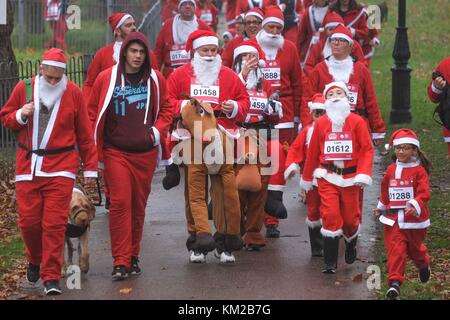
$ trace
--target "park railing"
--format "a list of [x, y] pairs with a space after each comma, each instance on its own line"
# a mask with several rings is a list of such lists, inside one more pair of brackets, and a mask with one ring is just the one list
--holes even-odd
[[16, 0], [12, 2], [14, 9], [14, 29], [12, 35], [12, 41], [14, 49], [33, 49], [40, 50], [46, 47], [59, 47], [71, 53], [92, 53], [113, 40], [113, 34], [108, 21], [108, 16], [115, 12], [125, 12], [131, 14], [136, 21], [136, 26], [141, 26], [140, 30], [148, 36], [152, 47], [161, 26], [160, 14], [161, 10], [160, 0], [60, 0], [60, 19], [51, 21], [46, 19], [46, 8], [47, 0]]

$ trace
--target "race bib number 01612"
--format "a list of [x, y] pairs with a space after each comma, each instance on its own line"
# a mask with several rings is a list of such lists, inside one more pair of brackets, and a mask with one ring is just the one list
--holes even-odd
[[329, 161], [342, 160], [352, 160], [352, 154], [353, 150], [352, 137], [351, 132], [332, 132], [327, 134], [324, 145], [324, 155], [325, 155], [324, 159]]

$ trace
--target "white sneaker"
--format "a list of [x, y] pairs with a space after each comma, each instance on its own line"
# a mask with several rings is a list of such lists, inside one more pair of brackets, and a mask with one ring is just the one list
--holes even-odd
[[220, 263], [225, 264], [230, 264], [235, 263], [235, 258], [233, 254], [229, 252], [225, 252], [225, 251], [221, 253], [220, 258]]
[[206, 261], [206, 257], [203, 253], [192, 251], [191, 250], [190, 261], [192, 263], [205, 263]]

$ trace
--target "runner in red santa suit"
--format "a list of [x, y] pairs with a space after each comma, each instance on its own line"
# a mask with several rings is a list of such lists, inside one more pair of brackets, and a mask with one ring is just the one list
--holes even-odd
[[186, 42], [190, 33], [198, 29], [205, 30], [211, 30], [209, 26], [204, 22], [198, 19], [195, 15], [195, 11], [196, 5], [194, 0], [180, 0], [178, 6], [179, 14], [167, 21], [162, 28], [157, 38], [154, 49], [154, 53], [156, 57], [158, 66], [166, 78], [177, 68], [189, 62], [190, 57], [189, 52], [185, 50]]
[[[449, 87], [450, 75], [450, 57], [448, 57], [442, 61], [433, 72], [432, 80], [428, 86], [427, 92], [430, 99], [433, 103], [438, 103], [442, 100], [444, 96], [443, 92], [447, 89], [447, 100], [450, 93]], [[444, 142], [447, 143], [448, 153], [448, 158], [450, 158], [450, 128], [443, 127], [443, 132]]]
[[[222, 65], [221, 57], [217, 54], [218, 46], [218, 39], [215, 33], [205, 30], [197, 30], [190, 34], [185, 48], [191, 51], [193, 58], [189, 63], [177, 69], [168, 79], [168, 90], [170, 103], [173, 108], [173, 115], [178, 116], [183, 108], [189, 100], [186, 100], [188, 95], [201, 101], [210, 103], [215, 111], [218, 126], [228, 138], [235, 139], [239, 137], [238, 127], [235, 123], [244, 121], [249, 109], [249, 97], [240, 79], [232, 70]], [[207, 215], [206, 199], [199, 206], [205, 213], [193, 216], [191, 210], [186, 210], [187, 230], [190, 235], [187, 242], [187, 247], [191, 254], [190, 262], [204, 262], [206, 253], [217, 248], [222, 262], [234, 262], [233, 252], [243, 247], [240, 238], [240, 217], [236, 224], [227, 220], [227, 216], [219, 217], [221, 221], [228, 221], [226, 229], [215, 222], [216, 232], [213, 239], [210, 227], [204, 220]], [[198, 244], [201, 236], [202, 247], [193, 247], [194, 242]], [[212, 203], [214, 203], [214, 195], [217, 191], [211, 190]], [[191, 189], [186, 182], [185, 188], [186, 192]], [[235, 192], [237, 203], [239, 201], [237, 188]], [[230, 166], [234, 176], [234, 172], [231, 164], [225, 164], [222, 166]], [[234, 191], [228, 190], [226, 193], [230, 194]], [[189, 209], [189, 201], [185, 205]], [[180, 138], [174, 133], [174, 138]], [[213, 187], [218, 185], [213, 183]]]
[[[298, 171], [301, 175], [301, 170], [304, 166], [308, 148], [314, 128], [314, 124], [321, 116], [325, 114], [325, 97], [320, 93], [314, 95], [308, 105], [311, 111], [313, 119], [313, 123], [302, 129], [290, 148], [286, 160], [286, 169], [284, 175], [286, 180], [292, 178]], [[314, 257], [319, 257], [323, 256], [323, 239], [320, 231], [322, 225], [320, 213], [320, 199], [316, 180], [314, 180], [312, 189], [305, 193], [302, 189], [300, 194], [307, 207], [307, 214], [306, 223], [308, 227], [310, 240], [311, 254]]]
[[264, 18], [264, 14], [262, 10], [258, 8], [253, 8], [245, 14], [244, 19], [244, 25], [245, 27], [243, 36], [237, 36], [227, 44], [221, 56], [222, 58], [223, 65], [231, 68], [232, 67], [234, 52], [235, 48], [238, 46], [244, 41], [254, 38], [261, 29], [261, 25]]
[[380, 112], [375, 92], [373, 81], [370, 72], [364, 64], [358, 61], [354, 62], [350, 56], [351, 48], [354, 41], [349, 30], [340, 24], [334, 31], [330, 38], [332, 53], [330, 57], [317, 65], [309, 75], [312, 91], [315, 93], [321, 92], [328, 83], [335, 81], [341, 81], [347, 84], [349, 95], [349, 101], [352, 111], [362, 116], [365, 120], [369, 129], [372, 133], [372, 138], [375, 145], [379, 146], [383, 140], [385, 135], [385, 125]]
[[219, 11], [218, 10], [211, 0], [199, 0], [196, 8], [195, 13], [198, 19], [202, 20], [204, 22], [215, 32], [217, 32], [217, 28]]
[[[259, 147], [259, 157], [260, 160], [266, 156], [271, 158], [270, 166], [276, 170], [281, 170], [278, 162], [280, 157], [279, 155], [272, 155], [271, 150], [279, 153], [280, 149], [278, 140], [270, 140], [270, 130], [278, 123], [282, 116], [282, 108], [281, 103], [274, 99], [274, 91], [269, 82], [263, 79], [261, 69], [265, 64], [264, 57], [264, 53], [257, 43], [255, 38], [242, 42], [234, 51], [234, 56], [233, 69], [239, 76], [245, 86], [250, 97], [250, 109], [244, 121], [240, 123], [244, 133], [245, 134], [257, 133], [258, 138], [267, 142], [267, 148]], [[242, 231], [244, 243], [249, 250], [258, 250], [267, 243], [260, 233], [264, 222], [264, 208], [267, 196], [267, 192], [270, 176], [269, 172], [264, 172], [264, 167], [267, 163], [258, 163], [258, 167], [261, 177], [261, 189], [257, 191], [239, 190], [239, 196], [241, 204], [241, 217], [243, 229]], [[236, 168], [240, 168], [239, 163]]]
[[329, 2], [328, 0], [313, 0], [313, 4], [311, 6], [307, 7], [302, 16], [300, 22], [298, 29], [298, 34], [297, 47], [299, 55], [300, 60], [303, 66], [305, 62], [307, 57], [307, 53], [314, 44], [319, 40], [320, 30], [323, 26], [323, 22], [327, 14], [329, 14], [328, 8]]
[[178, 12], [178, 4], [179, 0], [165, 0], [165, 2], [161, 11], [161, 17], [162, 25], [164, 25], [166, 21], [175, 16]]
[[321, 232], [324, 238], [324, 262], [323, 273], [335, 273], [337, 268], [338, 249], [340, 236], [343, 235], [346, 244], [345, 259], [346, 263], [351, 264], [356, 260], [356, 245], [361, 223], [361, 211], [359, 198], [361, 194], [360, 189], [372, 183], [373, 148], [370, 135], [364, 120], [359, 116], [352, 113], [348, 100], [349, 92], [344, 82], [332, 82], [325, 87], [324, 94], [326, 98], [325, 106], [327, 115], [317, 120], [311, 138], [301, 181], [299, 186], [307, 192], [312, 189], [313, 178], [317, 179], [319, 195], [321, 200], [320, 213], [322, 220], [322, 227]]
[[[256, 36], [256, 39], [263, 50], [265, 54], [266, 66], [262, 69], [264, 78], [269, 82], [274, 90], [280, 90], [280, 100], [283, 106], [283, 117], [275, 128], [279, 131], [278, 139], [281, 145], [288, 145], [294, 140], [295, 130], [295, 122], [300, 122], [300, 118], [303, 125], [308, 124], [311, 120], [309, 113], [306, 110], [306, 100], [302, 104], [302, 95], [304, 91], [302, 80], [302, 72], [296, 48], [292, 42], [283, 38], [281, 34], [283, 29], [284, 24], [283, 15], [279, 7], [273, 6], [266, 9], [265, 17], [262, 24], [263, 28]], [[285, 168], [280, 168], [279, 172], [271, 177], [269, 184], [267, 201], [265, 210], [269, 214], [266, 218], [267, 237], [279, 237], [278, 222], [277, 217], [282, 218], [287, 218], [287, 211], [282, 202], [282, 198], [285, 182], [283, 174]], [[280, 167], [285, 163], [285, 155], [280, 160]]]
[[109, 224], [111, 239], [112, 255], [114, 260], [112, 276], [113, 280], [121, 280], [130, 275], [139, 275], [141, 271], [138, 262], [147, 202], [151, 187], [152, 178], [158, 161], [161, 156], [161, 144], [163, 144], [172, 120], [172, 111], [167, 99], [165, 80], [159, 72], [151, 68], [149, 45], [146, 37], [142, 33], [133, 32], [123, 41], [118, 63], [100, 74], [94, 84], [88, 107], [98, 109], [95, 124], [94, 136], [100, 161], [104, 162], [104, 175], [109, 187], [111, 203], [110, 207]]
[[[319, 41], [313, 45], [307, 55], [306, 61], [303, 67], [303, 69], [306, 75], [309, 75], [316, 65], [323, 61], [327, 58], [332, 55], [331, 48], [330, 37], [336, 28], [339, 24], [343, 24], [342, 18], [338, 15], [333, 12], [327, 15], [324, 21], [323, 31], [321, 31]], [[362, 49], [358, 42], [354, 42], [351, 51], [350, 55], [354, 61], [359, 61], [363, 63], [367, 66], [369, 65], [366, 60]]]
[[23, 80], [19, 82], [0, 112], [0, 119], [5, 127], [15, 130], [18, 134], [18, 148], [16, 158], [16, 197], [18, 205], [18, 223], [26, 248], [26, 257], [28, 261], [27, 280], [35, 284], [41, 276], [47, 295], [61, 294], [59, 283], [62, 270], [62, 253], [64, 248], [65, 234], [71, 196], [81, 157], [85, 180], [91, 183], [97, 176], [97, 157], [87, 112], [80, 89], [64, 75], [66, 60], [63, 50], [52, 48], [44, 53], [39, 75], [32, 78], [31, 84], [26, 85]]

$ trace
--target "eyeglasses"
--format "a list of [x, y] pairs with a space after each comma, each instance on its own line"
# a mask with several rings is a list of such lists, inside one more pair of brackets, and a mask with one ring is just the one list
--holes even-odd
[[413, 147], [408, 145], [398, 145], [393, 148], [397, 151], [409, 151], [413, 149]]
[[323, 115], [327, 112], [325, 110], [317, 109], [318, 110], [313, 110], [313, 114], [318, 117]]
[[246, 25], [261, 25], [262, 22], [260, 21], [247, 21], [243, 23]]
[[348, 44], [350, 43], [346, 40], [341, 38], [331, 38], [329, 39], [330, 43], [342, 45], [347, 44]]

